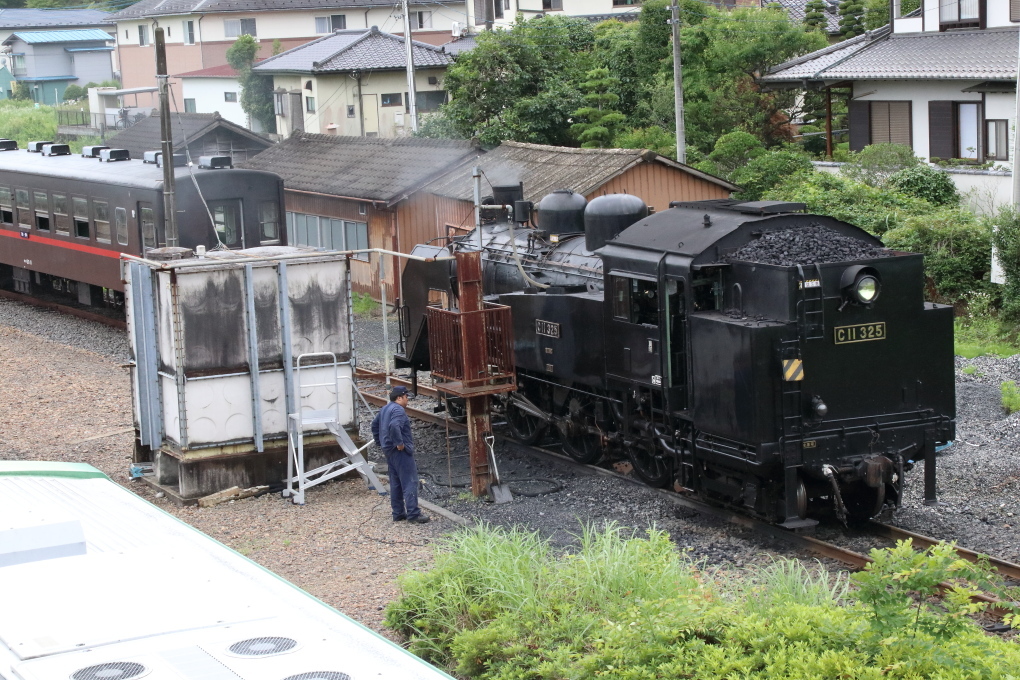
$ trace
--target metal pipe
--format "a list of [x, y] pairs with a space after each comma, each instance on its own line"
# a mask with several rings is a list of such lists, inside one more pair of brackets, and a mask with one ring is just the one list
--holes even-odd
[[479, 246], [480, 251], [484, 250], [483, 241], [483, 236], [481, 228], [480, 208], [481, 194], [481, 172], [479, 167], [475, 166], [472, 171], [474, 198], [474, 206], [475, 226], [478, 232]]
[[385, 283], [384, 254], [379, 254], [379, 274], [381, 297], [382, 312], [383, 332], [384, 354], [384, 371], [386, 384], [390, 386], [390, 367], [389, 344], [386, 286]]
[[223, 264], [268, 263], [277, 263], [283, 261], [290, 261], [296, 258], [306, 258], [314, 262], [316, 258], [326, 261], [333, 259], [331, 255], [351, 255], [363, 253], [378, 253], [415, 261], [428, 262], [446, 261], [455, 260], [455, 256], [435, 257], [425, 257], [402, 253], [386, 249], [374, 248], [342, 251], [295, 253], [273, 256], [245, 256], [243, 251], [235, 250], [230, 252], [244, 256], [245, 260], [215, 260], [194, 258], [186, 260], [177, 260], [166, 262], [155, 262], [136, 256], [122, 253], [120, 257], [124, 260], [141, 262], [153, 269], [178, 269], [183, 267], [192, 268], [205, 267], [211, 269], [220, 268]]

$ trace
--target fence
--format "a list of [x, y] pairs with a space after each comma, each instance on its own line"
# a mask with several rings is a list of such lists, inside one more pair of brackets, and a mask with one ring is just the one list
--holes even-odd
[[[472, 312], [449, 311], [436, 307], [430, 307], [426, 310], [429, 338], [430, 359], [432, 375], [446, 381], [461, 383], [462, 388], [467, 389], [500, 384], [514, 381], [514, 361], [513, 332], [511, 311], [509, 307], [487, 303], [485, 309]], [[463, 319], [469, 315], [482, 315], [484, 331], [484, 365], [465, 368], [462, 329]]]

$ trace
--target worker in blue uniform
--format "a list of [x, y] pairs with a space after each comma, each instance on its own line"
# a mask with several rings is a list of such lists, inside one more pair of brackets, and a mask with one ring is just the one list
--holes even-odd
[[372, 433], [375, 440], [382, 448], [388, 464], [392, 516], [394, 522], [406, 520], [412, 523], [423, 524], [430, 521], [428, 517], [422, 514], [418, 505], [418, 494], [419, 478], [414, 455], [414, 446], [409, 419], [405, 411], [409, 398], [407, 389], [403, 386], [395, 386], [390, 393], [390, 401], [377, 414], [372, 423]]

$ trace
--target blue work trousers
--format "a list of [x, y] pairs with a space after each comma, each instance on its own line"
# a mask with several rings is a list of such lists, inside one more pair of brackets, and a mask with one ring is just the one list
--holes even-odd
[[411, 519], [417, 518], [420, 514], [418, 499], [419, 477], [415, 460], [411, 453], [394, 449], [385, 453], [389, 471], [389, 487], [392, 512], [394, 519], [406, 518]]

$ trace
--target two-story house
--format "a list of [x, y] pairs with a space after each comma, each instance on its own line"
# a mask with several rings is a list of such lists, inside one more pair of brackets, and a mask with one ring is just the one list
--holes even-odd
[[[405, 44], [403, 38], [380, 30], [374, 26], [368, 30], [342, 30], [263, 61], [253, 68], [255, 72], [272, 76], [274, 83], [277, 132], [285, 137], [296, 131], [358, 137], [400, 137], [410, 133]], [[415, 68], [417, 111], [423, 114], [436, 109], [447, 100], [442, 83], [446, 68], [454, 59], [441, 48], [414, 40], [412, 45]]]
[[[113, 14], [118, 40], [117, 48], [124, 88], [155, 86], [155, 58], [152, 44], [154, 26], [164, 27], [170, 73], [185, 73], [226, 65], [226, 51], [242, 35], [252, 35], [261, 44], [259, 58], [266, 58], [340, 30], [367, 29], [377, 25], [385, 31], [403, 33], [403, 14], [399, 3], [376, 0], [175, 0], [142, 0]], [[473, 6], [467, 1], [410, 0], [411, 29], [416, 40], [433, 44], [449, 42], [471, 22]], [[183, 106], [179, 84], [173, 84], [178, 109]]]
[[79, 30], [19, 31], [12, 33], [2, 44], [10, 55], [14, 79], [28, 84], [33, 101], [44, 104], [56, 104], [62, 102], [64, 90], [71, 84], [85, 85], [90, 82], [100, 82], [114, 78], [111, 56], [113, 39], [109, 33], [100, 29]]
[[921, 7], [905, 15], [900, 12], [900, 0], [893, 0], [893, 19], [890, 25], [779, 65], [759, 80], [766, 86], [827, 90], [844, 87], [850, 91], [849, 116], [849, 141], [851, 150], [859, 150], [872, 143], [891, 142], [912, 146], [917, 156], [927, 159], [1011, 165], [1011, 140], [1015, 129], [1018, 34], [1020, 3], [1015, 0], [924, 0]]

